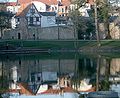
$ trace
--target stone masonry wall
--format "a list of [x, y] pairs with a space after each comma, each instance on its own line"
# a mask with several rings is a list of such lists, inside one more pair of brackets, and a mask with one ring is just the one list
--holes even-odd
[[13, 30], [11, 30], [4, 32], [4, 34], [3, 38], [6, 39], [19, 39], [18, 35], [19, 37], [20, 35], [20, 39], [36, 39], [45, 40], [52, 39], [50, 40], [57, 39], [72, 39], [76, 38], [74, 37], [75, 33], [74, 35], [74, 29], [73, 27], [65, 26], [61, 26], [57, 27], [57, 26], [55, 27], [46, 27], [42, 28], [38, 27], [34, 27], [24, 28], [26, 27], [21, 28], [17, 28]]

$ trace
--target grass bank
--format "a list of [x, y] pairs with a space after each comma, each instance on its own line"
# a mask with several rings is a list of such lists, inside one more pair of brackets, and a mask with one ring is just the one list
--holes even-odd
[[93, 40], [85, 40], [87, 41], [81, 40], [76, 40], [78, 41], [70, 40], [0, 40], [0, 48], [1, 50], [6, 49], [6, 46], [8, 46], [8, 49], [15, 49], [19, 48], [30, 49], [53, 49], [51, 50], [64, 49], [62, 50], [67, 49], [77, 49], [83, 51], [99, 51], [97, 50], [104, 51], [109, 51], [107, 50], [111, 51], [115, 50], [119, 51], [120, 47], [120, 40], [103, 40], [99, 43], [101, 43], [101, 45], [99, 48], [97, 45], [97, 41]]

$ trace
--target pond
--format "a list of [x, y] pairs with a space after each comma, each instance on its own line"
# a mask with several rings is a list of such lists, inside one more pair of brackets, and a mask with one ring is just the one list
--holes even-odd
[[[120, 55], [116, 54], [90, 54], [70, 53], [41, 53], [37, 54], [23, 54], [1, 55], [0, 58], [0, 92], [3, 92], [7, 90], [11, 91], [15, 93], [15, 91], [19, 91], [19, 93], [23, 94], [25, 93], [29, 95], [29, 98], [32, 94], [34, 95], [47, 94], [47, 95], [52, 93], [56, 94], [61, 92], [62, 90], [66, 93], [72, 93], [76, 92], [79, 93], [83, 92], [102, 91], [110, 91], [112, 90], [118, 92], [120, 95]], [[67, 98], [68, 94], [63, 94]], [[51, 98], [54, 98], [53, 94]], [[58, 94], [58, 98], [62, 98], [59, 96]], [[75, 98], [73, 96], [73, 94], [71, 98]], [[23, 90], [20, 91], [21, 87]], [[54, 89], [56, 88], [57, 90]], [[69, 97], [70, 98], [70, 94]]]

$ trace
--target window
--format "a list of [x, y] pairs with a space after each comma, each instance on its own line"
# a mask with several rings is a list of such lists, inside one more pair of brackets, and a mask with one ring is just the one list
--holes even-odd
[[21, 36], [19, 32], [18, 35], [18, 39], [21, 39]]
[[35, 80], [35, 76], [33, 74], [31, 77], [31, 82], [34, 82]]
[[57, 7], [55, 7], [55, 10], [57, 10]]
[[33, 15], [35, 13], [35, 9], [31, 9], [30, 11]]
[[64, 12], [64, 8], [62, 8], [62, 12]]
[[37, 80], [40, 81], [42, 79], [39, 77], [37, 77]]
[[20, 20], [20, 18], [17, 18], [18, 23]]
[[68, 9], [66, 5], [65, 10], [67, 10]]
[[41, 10], [42, 10], [41, 6], [40, 9]]
[[52, 11], [54, 11], [54, 7], [52, 7]]
[[36, 17], [36, 21], [39, 21], [39, 17]]
[[62, 18], [64, 15], [65, 14], [62, 14]]
[[33, 24], [33, 17], [30, 17], [30, 24]]

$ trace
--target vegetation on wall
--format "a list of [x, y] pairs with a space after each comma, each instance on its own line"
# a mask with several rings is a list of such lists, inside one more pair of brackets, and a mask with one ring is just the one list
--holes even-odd
[[4, 4], [0, 4], [0, 28], [1, 36], [0, 36], [2, 40], [3, 34], [3, 30], [6, 29], [11, 28], [11, 19], [13, 15], [11, 12], [6, 11], [6, 5]]

